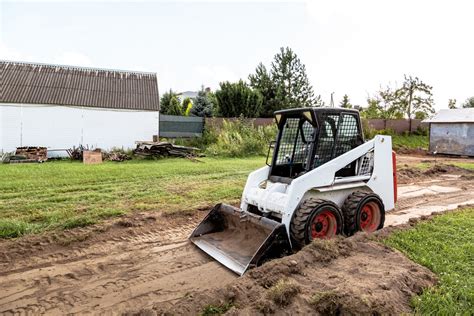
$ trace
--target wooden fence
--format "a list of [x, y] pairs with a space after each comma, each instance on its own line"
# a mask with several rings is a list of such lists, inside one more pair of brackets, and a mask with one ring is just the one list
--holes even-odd
[[[224, 119], [228, 121], [235, 121], [240, 119], [238, 118], [206, 118], [164, 115], [160, 115], [160, 123], [159, 127], [160, 131], [160, 137], [174, 138], [195, 137], [201, 137], [205, 125], [210, 127], [219, 128], [222, 126]], [[408, 119], [397, 119], [393, 120], [377, 119], [368, 119], [367, 122], [370, 127], [376, 130], [390, 129], [400, 134], [409, 130], [410, 122]], [[260, 126], [271, 125], [275, 123], [273, 118], [253, 118], [251, 119], [244, 119], [248, 122], [250, 122], [255, 126]], [[413, 119], [411, 123], [411, 130], [414, 131], [419, 127], [428, 127], [428, 124], [424, 123], [417, 119]]]

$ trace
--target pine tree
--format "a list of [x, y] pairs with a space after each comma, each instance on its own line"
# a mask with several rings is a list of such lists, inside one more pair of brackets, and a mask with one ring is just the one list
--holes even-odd
[[291, 108], [317, 106], [317, 98], [315, 98], [313, 89], [307, 76], [305, 66], [293, 51], [288, 47], [284, 48], [282, 47], [277, 55], [275, 55], [271, 70], [271, 77], [276, 89], [276, 101], [284, 108]]
[[350, 102], [349, 98], [347, 94], [346, 93], [343, 97], [343, 98], [340, 104], [340, 107], [350, 109], [352, 108], [352, 104]]
[[271, 117], [275, 110], [288, 108], [318, 106], [324, 105], [319, 95], [315, 97], [313, 89], [307, 76], [305, 66], [291, 49], [281, 47], [279, 53], [274, 56], [274, 60], [271, 65], [271, 69], [268, 71], [265, 66], [261, 63], [257, 66], [255, 74], [249, 75], [250, 86], [260, 92], [263, 97], [263, 105], [262, 116]]
[[190, 114], [194, 116], [206, 117], [210, 117], [213, 115], [214, 107], [214, 102], [212, 102], [212, 99], [211, 92], [206, 92], [206, 91], [203, 86], [203, 88], [198, 92], [198, 94], [194, 100], [193, 105], [191, 109]]
[[276, 98], [276, 88], [273, 82], [269, 73], [264, 65], [261, 63], [257, 66], [255, 75], [249, 75], [250, 86], [254, 89], [259, 91], [263, 98], [262, 105], [261, 116], [265, 117], [269, 117], [273, 116], [273, 112], [278, 109]]

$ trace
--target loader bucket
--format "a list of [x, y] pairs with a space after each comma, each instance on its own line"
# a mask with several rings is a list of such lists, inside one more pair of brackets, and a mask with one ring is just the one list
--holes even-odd
[[228, 268], [241, 276], [249, 268], [254, 267], [269, 259], [281, 256], [290, 252], [291, 248], [286, 230], [284, 225], [276, 221], [247, 212], [226, 204], [217, 204], [198, 226], [190, 236], [190, 240], [202, 250]]

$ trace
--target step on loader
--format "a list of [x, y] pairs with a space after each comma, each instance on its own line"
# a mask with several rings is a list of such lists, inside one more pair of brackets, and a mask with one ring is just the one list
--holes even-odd
[[270, 259], [287, 255], [301, 248], [316, 238], [330, 238], [340, 234], [349, 236], [358, 231], [373, 232], [383, 227], [386, 211], [394, 209], [397, 196], [396, 169], [396, 156], [392, 150], [391, 137], [379, 135], [368, 141], [364, 140], [359, 112], [355, 110], [336, 108], [300, 108], [276, 111], [274, 115], [278, 130], [276, 141], [270, 144], [265, 166], [249, 174], [242, 196], [240, 208], [224, 204], [217, 204], [191, 234], [190, 239], [195, 245], [228, 268], [241, 276], [249, 268], [257, 266]]

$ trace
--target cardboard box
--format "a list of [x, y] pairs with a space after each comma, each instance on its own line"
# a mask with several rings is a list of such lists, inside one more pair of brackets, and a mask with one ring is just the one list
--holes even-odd
[[86, 164], [98, 164], [102, 163], [102, 154], [100, 150], [88, 151], [84, 150], [86, 151], [83, 151], [83, 163]]

